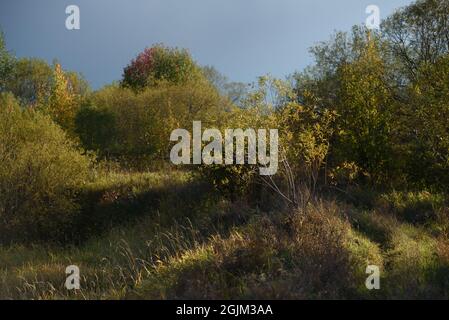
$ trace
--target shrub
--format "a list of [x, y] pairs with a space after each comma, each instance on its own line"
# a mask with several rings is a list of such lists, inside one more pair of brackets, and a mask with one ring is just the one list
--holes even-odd
[[206, 181], [222, 194], [233, 198], [241, 195], [249, 191], [250, 186], [253, 184], [257, 168], [253, 165], [221, 165], [213, 164], [211, 165], [206, 165], [198, 166], [197, 170], [204, 181]]
[[[270, 90], [277, 90], [276, 93], [279, 93], [281, 89], [273, 88], [278, 84], [277, 80], [267, 76], [259, 78], [259, 82], [252, 92], [245, 96], [244, 106], [241, 108], [232, 106], [224, 112], [219, 113], [216, 122], [224, 138], [226, 129], [235, 129], [239, 128], [243, 130], [252, 129], [256, 132], [260, 129], [270, 130], [278, 128], [277, 119], [274, 110], [273, 101], [269, 98]], [[223, 164], [218, 164], [198, 166], [197, 168], [201, 176], [223, 194], [233, 197], [241, 195], [255, 190], [256, 182], [260, 182], [258, 165], [251, 165], [247, 164], [243, 165], [236, 164], [235, 158], [233, 165]], [[249, 140], [245, 136], [244, 145], [244, 160], [248, 161], [248, 144]]]
[[115, 115], [111, 112], [109, 110], [92, 107], [83, 107], [78, 112], [75, 119], [75, 130], [83, 145], [86, 149], [98, 151], [103, 154], [108, 153], [113, 147], [117, 133]]
[[103, 152], [107, 151], [116, 156], [127, 156], [134, 159], [139, 158], [157, 157], [161, 159], [167, 159], [170, 152], [170, 143], [169, 139], [171, 131], [177, 128], [191, 129], [193, 120], [201, 120], [206, 127], [220, 117], [220, 107], [221, 100], [216, 89], [209, 85], [191, 83], [182, 85], [161, 85], [156, 88], [147, 88], [137, 93], [129, 89], [116, 86], [109, 86], [97, 92], [93, 97], [92, 102], [97, 107], [94, 116], [91, 110], [79, 114], [78, 122], [82, 141], [91, 141], [103, 135], [108, 119], [102, 119], [106, 122], [96, 127], [94, 120], [88, 131], [86, 125], [82, 117], [87, 116], [86, 112], [90, 113], [89, 117], [98, 117], [101, 109], [101, 117], [114, 118], [115, 127], [113, 137], [109, 137], [114, 143], [107, 143], [109, 149], [104, 149], [105, 145], [98, 145]]
[[1, 164], [0, 173], [0, 240], [7, 241], [22, 239], [44, 239], [58, 235], [63, 232], [61, 227], [77, 209], [77, 205], [75, 201], [75, 189], [81, 186], [88, 176], [89, 160], [79, 153], [63, 131], [47, 117], [37, 112], [20, 109], [16, 100], [10, 95], [1, 95], [0, 100], [0, 160]]

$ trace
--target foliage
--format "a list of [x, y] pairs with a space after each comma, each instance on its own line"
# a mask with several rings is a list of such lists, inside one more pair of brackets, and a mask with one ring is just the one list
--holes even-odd
[[449, 55], [447, 54], [438, 59], [435, 63], [430, 63], [424, 64], [421, 68], [416, 82], [410, 85], [410, 89], [411, 103], [404, 112], [407, 123], [403, 125], [403, 130], [406, 134], [404, 140], [409, 142], [408, 147], [409, 152], [407, 161], [409, 168], [410, 175], [413, 181], [417, 181], [422, 185], [431, 185], [446, 186], [449, 181], [449, 126], [447, 122], [449, 118], [449, 109], [448, 105], [449, 93]]
[[8, 52], [6, 47], [3, 33], [2, 33], [0, 29], [0, 93], [6, 91], [6, 88], [11, 80], [10, 78], [12, 71], [14, 67], [15, 59], [11, 54], [12, 53]]
[[160, 45], [156, 45], [150, 48], [147, 48], [134, 59], [124, 70], [122, 82], [122, 86], [131, 88], [135, 90], [140, 90], [147, 86], [154, 86], [161, 82], [166, 82], [177, 85], [196, 80], [201, 79], [202, 75], [201, 71], [186, 50], [182, 50], [175, 48], [171, 48]]
[[[34, 58], [23, 58], [14, 60], [8, 75], [8, 79], [5, 84], [3, 91], [12, 92], [19, 101], [21, 105], [28, 107], [43, 108], [47, 106], [52, 95], [54, 101], [55, 90], [59, 91], [59, 95], [63, 89], [75, 96], [74, 102], [81, 104], [81, 100], [89, 94], [90, 90], [89, 86], [85, 79], [80, 75], [74, 72], [68, 71], [63, 71], [59, 64], [55, 63], [53, 67], [43, 60]], [[65, 82], [65, 90], [63, 82]]]
[[[193, 120], [199, 120], [206, 126], [216, 123], [220, 117], [225, 104], [213, 86], [196, 83], [189, 83], [182, 85], [175, 85], [167, 84], [156, 87], [151, 87], [137, 93], [129, 89], [116, 86], [107, 87], [95, 93], [92, 99], [92, 103], [105, 113], [114, 118], [115, 128], [110, 130], [115, 132], [109, 139], [107, 151], [100, 145], [101, 152], [109, 151], [112, 155], [120, 155], [137, 157], [145, 155], [166, 160], [170, 152], [171, 144], [169, 140], [171, 131], [177, 128], [184, 128], [191, 130]], [[95, 134], [93, 130], [88, 136], [84, 136], [84, 140], [91, 140]], [[88, 144], [84, 146], [90, 148]], [[84, 125], [79, 122], [80, 126]]]
[[375, 42], [371, 40], [360, 57], [352, 63], [342, 65], [338, 72], [339, 80], [339, 86], [337, 105], [338, 121], [337, 126], [338, 134], [335, 149], [336, 157], [341, 159], [345, 162], [354, 162], [375, 182], [382, 182], [390, 176], [389, 171], [391, 166], [393, 153], [391, 134], [392, 130], [392, 110], [394, 103], [389, 87], [385, 83], [386, 67], [378, 53]]
[[389, 50], [393, 52], [395, 58], [400, 64], [401, 77], [402, 81], [416, 80], [420, 71], [421, 64], [434, 63], [443, 55], [448, 53], [449, 48], [449, 44], [447, 40], [449, 36], [449, 30], [447, 23], [449, 12], [449, 0], [419, 0], [397, 11], [385, 20], [382, 26], [383, 33], [388, 42]]
[[[216, 128], [220, 129], [223, 137], [226, 129], [240, 129], [244, 130], [251, 128], [255, 130], [264, 129], [268, 130], [277, 128], [277, 120], [273, 103], [281, 103], [281, 101], [274, 101], [272, 95], [277, 94], [277, 90], [281, 90], [283, 82], [267, 76], [260, 78], [258, 84], [253, 86], [253, 90], [244, 97], [241, 107], [232, 107], [224, 113], [220, 113], [220, 121], [216, 122]], [[197, 170], [204, 179], [221, 192], [231, 197], [235, 197], [250, 192], [251, 187], [255, 185], [259, 171], [257, 165], [243, 165], [235, 164], [231, 165], [221, 164], [213, 164], [197, 166]], [[244, 140], [245, 158], [247, 160], [248, 142], [248, 138]]]
[[117, 127], [115, 115], [108, 110], [87, 106], [83, 107], [77, 112], [75, 120], [75, 130], [78, 137], [79, 137], [82, 144], [86, 149], [97, 151], [102, 155], [107, 154], [113, 150], [117, 134]]
[[11, 78], [8, 82], [6, 89], [15, 95], [21, 104], [35, 107], [39, 107], [47, 100], [49, 92], [51, 92], [52, 78], [53, 72], [51, 67], [45, 61], [38, 59], [31, 59], [23, 58], [16, 61], [13, 72], [11, 72]]
[[0, 155], [2, 164], [0, 168], [0, 232], [2, 241], [20, 238], [30, 241], [37, 238], [46, 239], [62, 231], [60, 227], [71, 215], [76, 213], [77, 207], [75, 200], [75, 191], [83, 185], [88, 177], [89, 161], [86, 157], [82, 156], [72, 143], [67, 138], [65, 133], [48, 118], [37, 112], [25, 110], [21, 110], [16, 100], [10, 95], [3, 94], [0, 101]]
[[48, 99], [48, 103], [43, 108], [52, 118], [56, 123], [69, 132], [74, 132], [74, 123], [77, 110], [80, 104], [76, 102], [78, 98], [76, 94], [69, 85], [68, 79], [60, 64], [55, 63], [53, 72], [51, 90]]

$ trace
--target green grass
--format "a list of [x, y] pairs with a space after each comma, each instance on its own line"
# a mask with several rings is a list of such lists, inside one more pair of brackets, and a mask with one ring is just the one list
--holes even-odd
[[[232, 202], [213, 193], [190, 173], [173, 171], [168, 173], [99, 173], [95, 180], [86, 186], [82, 194], [83, 208], [73, 225], [81, 236], [72, 238], [66, 243], [53, 242], [30, 245], [21, 244], [0, 246], [0, 299], [165, 299], [169, 298], [228, 299], [250, 298], [273, 299], [315, 299], [442, 298], [449, 297], [449, 248], [445, 215], [446, 201], [443, 195], [391, 193], [378, 196], [371, 209], [341, 202], [322, 200], [309, 205], [304, 211], [264, 211], [242, 200]], [[79, 266], [81, 273], [81, 290], [75, 292], [64, 289], [65, 268], [72, 264]], [[379, 265], [381, 272], [381, 291], [368, 291], [365, 286], [366, 265]], [[435, 214], [426, 217], [425, 221], [405, 218], [408, 208], [413, 208], [415, 216], [431, 207]]]

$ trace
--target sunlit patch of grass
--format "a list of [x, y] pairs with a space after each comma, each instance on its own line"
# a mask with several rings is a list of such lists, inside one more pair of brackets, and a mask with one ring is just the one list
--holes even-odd
[[429, 235], [423, 228], [403, 223], [393, 233], [391, 239], [390, 248], [385, 254], [387, 262], [385, 285], [384, 289], [387, 296], [393, 298], [407, 299], [408, 298], [442, 298], [449, 293], [448, 288], [441, 288], [435, 280], [440, 274], [443, 269], [447, 269], [446, 263], [440, 259], [437, 249], [437, 241]]
[[378, 199], [377, 207], [382, 208], [387, 211], [394, 213], [401, 220], [416, 224], [422, 224], [430, 221], [436, 219], [438, 210], [444, 207], [447, 202], [446, 195], [439, 193], [432, 193], [427, 191], [415, 192], [402, 192], [394, 191], [383, 195]]
[[352, 271], [354, 274], [354, 281], [356, 284], [357, 296], [369, 298], [370, 297], [375, 297], [377, 293], [376, 291], [368, 291], [365, 285], [365, 281], [367, 276], [366, 271], [367, 266], [372, 265], [379, 267], [381, 274], [384, 270], [384, 258], [382, 254], [382, 251], [378, 243], [372, 241], [362, 234], [352, 229], [348, 231], [348, 236], [345, 242], [345, 246], [350, 253], [350, 264], [352, 267]]

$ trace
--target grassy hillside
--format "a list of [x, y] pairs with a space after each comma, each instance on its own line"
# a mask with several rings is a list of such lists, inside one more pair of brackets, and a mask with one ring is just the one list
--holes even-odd
[[[85, 187], [90, 200], [84, 204], [89, 208], [89, 214], [80, 216], [72, 243], [66, 246], [46, 244], [3, 246], [0, 250], [0, 299], [88, 299], [243, 298], [301, 299], [336, 298], [447, 298], [449, 293], [449, 250], [447, 208], [448, 199], [445, 195], [426, 192], [415, 193], [357, 194], [358, 199], [365, 199], [362, 204], [351, 201], [357, 192], [343, 196], [329, 195], [315, 200], [302, 210], [263, 211], [244, 201], [231, 201], [213, 193], [191, 173], [173, 171], [169, 173], [130, 173], [120, 172], [99, 174], [95, 181]], [[81, 274], [81, 290], [73, 292], [64, 288], [65, 268], [72, 264], [79, 266]], [[381, 290], [368, 291], [365, 286], [365, 267], [370, 264], [381, 266]]]

